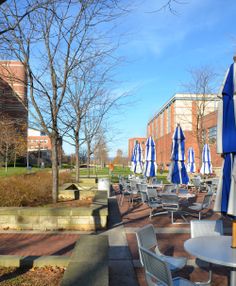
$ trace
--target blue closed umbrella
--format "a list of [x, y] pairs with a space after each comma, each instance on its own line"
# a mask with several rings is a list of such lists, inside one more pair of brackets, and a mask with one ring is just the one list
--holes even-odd
[[156, 175], [157, 168], [156, 161], [156, 154], [155, 143], [151, 136], [147, 139], [146, 143], [145, 152], [145, 157], [144, 172], [144, 176], [149, 177], [155, 177]]
[[132, 171], [136, 174], [141, 174], [143, 171], [143, 164], [142, 151], [140, 143], [136, 143], [133, 149], [132, 157], [131, 162], [131, 171]]
[[[221, 153], [224, 159], [223, 162], [220, 179], [218, 187], [217, 192], [215, 203], [214, 210], [236, 217], [236, 114], [236, 101], [235, 97], [236, 93], [236, 63], [234, 62], [229, 69], [226, 76], [221, 92], [222, 100], [219, 104], [218, 111], [217, 140], [217, 149], [218, 153]], [[234, 61], [236, 61], [236, 59], [234, 56]]]
[[195, 156], [194, 151], [192, 147], [191, 146], [188, 150], [188, 155], [187, 168], [187, 172], [191, 173], [195, 173], [196, 169], [195, 164]]
[[185, 138], [182, 129], [179, 124], [178, 125], [175, 130], [173, 137], [172, 143], [171, 164], [170, 164], [168, 177], [169, 181], [170, 181], [175, 184], [186, 184], [189, 182], [189, 178], [186, 169], [184, 162], [185, 158], [185, 142], [184, 144]]
[[202, 155], [202, 165], [200, 171], [200, 173], [204, 175], [205, 174], [211, 174], [212, 172], [212, 167], [211, 158], [210, 149], [208, 144], [205, 144], [203, 148]]

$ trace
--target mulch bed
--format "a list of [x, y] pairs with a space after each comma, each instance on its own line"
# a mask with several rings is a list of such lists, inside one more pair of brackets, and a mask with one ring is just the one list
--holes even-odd
[[0, 268], [0, 285], [3, 286], [20, 286], [18, 285], [27, 286], [59, 286], [63, 276], [64, 270], [63, 268], [55, 267], [45, 267], [43, 268], [33, 268], [29, 269], [25, 268]]

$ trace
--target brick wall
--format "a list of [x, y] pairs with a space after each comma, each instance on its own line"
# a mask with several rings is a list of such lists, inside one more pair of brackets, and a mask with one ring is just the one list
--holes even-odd
[[[193, 147], [195, 152], [196, 168], [200, 170], [201, 155], [201, 151], [198, 146], [196, 137], [194, 131], [196, 128], [196, 124], [197, 104], [199, 103], [199, 99], [195, 100], [193, 95], [187, 95], [177, 94], [176, 96], [181, 98], [175, 100], [175, 96], [164, 106], [162, 110], [151, 119], [148, 123], [147, 130], [148, 136], [152, 136], [155, 141], [156, 145], [156, 159], [158, 164], [164, 164], [164, 166], [168, 165], [170, 162], [172, 139], [173, 133], [176, 127], [176, 124], [180, 122], [182, 126], [185, 136], [185, 149], [186, 161], [187, 159], [187, 153], [189, 147]], [[206, 115], [203, 124], [208, 133], [209, 128], [216, 126], [217, 118], [217, 112], [211, 112], [214, 108], [215, 101], [209, 101], [209, 103], [207, 106], [207, 112], [210, 113]], [[213, 167], [221, 167], [222, 160], [218, 154], [216, 154], [216, 143], [209, 142], [211, 152]], [[168, 109], [170, 109], [170, 130], [167, 129], [168, 123]], [[161, 116], [163, 116], [163, 135], [162, 137], [161, 130]], [[157, 128], [154, 133], [153, 127], [155, 121], [155, 128]], [[157, 137], [155, 136], [157, 133]]]
[[26, 76], [25, 69], [22, 63], [15, 61], [0, 61], [0, 114], [11, 118], [27, 126], [27, 119], [28, 115], [27, 108], [27, 97]]

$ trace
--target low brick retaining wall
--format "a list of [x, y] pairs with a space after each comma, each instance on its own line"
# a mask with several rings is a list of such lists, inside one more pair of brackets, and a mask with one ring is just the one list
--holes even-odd
[[97, 191], [94, 197], [93, 202], [90, 206], [86, 207], [4, 207], [0, 208], [0, 229], [32, 230], [73, 230], [90, 231], [106, 229], [108, 213], [108, 206], [107, 191]]

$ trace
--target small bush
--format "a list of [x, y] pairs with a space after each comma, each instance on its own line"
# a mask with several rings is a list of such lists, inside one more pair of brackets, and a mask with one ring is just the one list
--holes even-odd
[[[0, 203], [0, 207], [15, 206], [39, 206], [47, 204], [52, 202], [52, 178], [50, 173], [46, 172], [36, 172], [38, 173], [25, 175], [7, 177], [1, 179], [0, 184], [0, 196], [1, 198]], [[67, 173], [60, 173], [60, 184], [63, 184], [67, 182], [71, 181], [70, 175]]]

